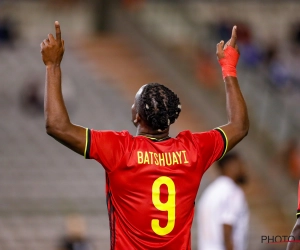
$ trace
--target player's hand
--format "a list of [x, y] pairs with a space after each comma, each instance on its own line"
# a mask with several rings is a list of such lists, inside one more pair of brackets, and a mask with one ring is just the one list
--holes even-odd
[[225, 53], [223, 52], [228, 48], [226, 47], [230, 46], [235, 49], [238, 53], [239, 55], [239, 52], [238, 47], [236, 41], [237, 43], [237, 28], [235, 25], [232, 30], [232, 34], [231, 37], [224, 46], [224, 42], [223, 40], [218, 43], [217, 46], [217, 50], [216, 52], [218, 60], [219, 60], [225, 57]]
[[238, 62], [239, 56], [239, 52], [238, 47], [236, 43], [237, 39], [237, 28], [235, 25], [232, 30], [232, 34], [230, 40], [224, 45], [224, 41], [221, 41], [221, 42], [217, 44], [217, 52], [216, 52], [219, 63], [222, 69], [223, 80], [224, 79], [229, 76], [236, 77], [237, 77], [237, 73], [236, 68]]
[[54, 38], [52, 34], [48, 34], [48, 38], [44, 39], [40, 45], [41, 49], [42, 58], [45, 65], [48, 66], [54, 65], [59, 66], [62, 60], [64, 52], [64, 40], [61, 39], [61, 34], [60, 25], [58, 21], [56, 21], [55, 24], [56, 35], [56, 39]]

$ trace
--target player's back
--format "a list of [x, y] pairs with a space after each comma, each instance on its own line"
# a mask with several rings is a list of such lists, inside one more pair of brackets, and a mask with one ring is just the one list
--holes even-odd
[[[103, 158], [101, 163], [107, 169], [107, 199], [111, 233], [111, 249], [162, 249], [166, 250], [181, 249], [190, 249], [190, 230], [194, 214], [194, 203], [202, 175], [212, 162], [221, 156], [224, 150], [224, 143], [220, 133], [216, 131], [194, 134], [188, 131], [183, 131], [175, 138], [170, 138], [163, 141], [154, 141], [143, 136], [132, 137], [128, 132], [116, 133], [109, 135], [110, 139], [107, 143], [114, 144], [114, 148], [109, 145], [104, 149], [115, 148], [115, 152], [106, 151], [106, 154], [92, 152], [94, 159]], [[112, 161], [114, 166], [108, 166]], [[115, 138], [119, 142], [114, 142]]]
[[[143, 242], [155, 242], [158, 237], [160, 242], [164, 242], [170, 244], [169, 239], [177, 235], [183, 239], [179, 241], [188, 241], [184, 244], [188, 246], [190, 222], [192, 223], [194, 202], [200, 180], [202, 175], [196, 165], [197, 157], [195, 150], [184, 144], [184, 142], [178, 139], [171, 139], [160, 142], [154, 142], [144, 137], [136, 137], [131, 148], [128, 149], [128, 158], [125, 156], [123, 165], [111, 174], [109, 176], [110, 188], [116, 209], [121, 224], [127, 227], [126, 232], [134, 235], [129, 236], [137, 240], [136, 244], [139, 245]], [[177, 245], [173, 247], [178, 247], [178, 242], [175, 241]], [[161, 248], [165, 244], [160, 244]], [[143, 247], [147, 248], [147, 244]]]

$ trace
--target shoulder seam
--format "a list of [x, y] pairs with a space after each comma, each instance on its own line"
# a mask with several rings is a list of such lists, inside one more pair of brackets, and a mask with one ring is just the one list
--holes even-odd
[[86, 128], [86, 140], [84, 154], [84, 158], [86, 159], [90, 159], [90, 151], [91, 137], [91, 133], [90, 129]]
[[220, 133], [223, 139], [224, 143], [224, 148], [223, 153], [222, 153], [220, 158], [217, 160], [221, 160], [227, 152], [228, 146], [228, 139], [224, 131], [219, 127], [214, 130], [218, 131]]

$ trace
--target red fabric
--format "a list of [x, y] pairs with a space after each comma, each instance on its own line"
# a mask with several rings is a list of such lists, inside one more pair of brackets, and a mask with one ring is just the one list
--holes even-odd
[[[202, 176], [212, 163], [222, 156], [224, 149], [224, 141], [219, 131], [213, 130], [202, 133], [192, 133], [188, 131], [181, 132], [177, 137], [159, 142], [154, 142], [143, 136], [132, 136], [126, 131], [120, 132], [91, 130], [91, 136], [90, 149], [88, 153], [89, 157], [95, 159], [102, 164], [106, 171], [107, 185], [107, 198], [111, 235], [111, 249], [117, 250], [132, 249], [141, 250], [145, 249], [184, 250], [191, 249], [191, 238], [190, 231], [194, 214], [194, 202]], [[152, 221], [158, 218], [161, 229], [173, 221], [168, 219], [171, 212], [159, 210], [154, 204], [153, 195], [154, 185], [161, 177], [166, 178], [175, 186], [174, 196], [172, 196], [172, 188], [163, 182], [159, 187], [158, 199], [162, 203], [168, 202], [171, 197], [175, 197], [175, 206], [168, 208], [175, 213], [174, 226], [170, 232], [164, 235], [157, 235], [152, 226]]]
[[230, 76], [237, 77], [236, 65], [237, 65], [239, 57], [239, 54], [236, 49], [235, 49], [231, 46], [226, 46], [228, 47], [224, 50], [224, 54], [225, 56], [219, 60], [222, 70], [223, 79], [225, 79], [225, 77]]
[[300, 182], [299, 180], [298, 191], [298, 209], [297, 209], [299, 212], [300, 208]]

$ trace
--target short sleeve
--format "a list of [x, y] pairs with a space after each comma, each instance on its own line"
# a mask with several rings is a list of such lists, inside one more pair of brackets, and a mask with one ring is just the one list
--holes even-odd
[[226, 153], [228, 145], [228, 142], [227, 137], [224, 131], [220, 128], [216, 128], [216, 129], [205, 132], [199, 133], [193, 133], [193, 139], [196, 144], [196, 146], [198, 150], [198, 154], [200, 158], [201, 158], [204, 165], [205, 170], [206, 170], [216, 161], [221, 159]]
[[117, 132], [113, 131], [102, 131], [87, 129], [86, 132], [86, 142], [85, 151], [84, 155], [86, 159], [94, 159], [100, 163], [101, 163], [107, 172], [110, 172], [116, 168], [120, 161], [123, 157], [128, 146], [129, 142], [131, 136], [128, 131]]

